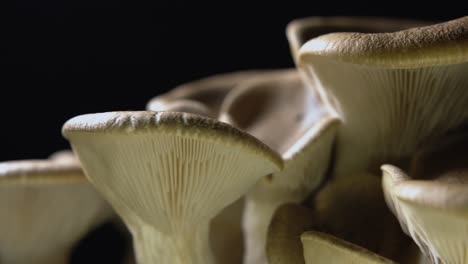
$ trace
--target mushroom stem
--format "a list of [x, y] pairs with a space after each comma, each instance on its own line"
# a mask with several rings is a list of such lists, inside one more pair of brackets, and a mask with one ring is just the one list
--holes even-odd
[[243, 224], [245, 236], [245, 248], [248, 249], [249, 254], [244, 254], [244, 263], [268, 263], [265, 252], [266, 252], [266, 245], [268, 229], [271, 220], [277, 208], [286, 203], [298, 203], [303, 199], [302, 195], [292, 192], [288, 192], [283, 195], [279, 195], [274, 197], [268, 197], [271, 199], [263, 199], [250, 195], [246, 201], [243, 218]]
[[214, 263], [209, 242], [209, 223], [204, 223], [197, 227], [183, 230], [179, 229], [169, 234], [165, 234], [161, 232], [149, 225], [144, 224], [134, 228], [131, 228], [133, 233], [136, 256], [138, 263], [160, 263], [183, 264], [209, 264]]

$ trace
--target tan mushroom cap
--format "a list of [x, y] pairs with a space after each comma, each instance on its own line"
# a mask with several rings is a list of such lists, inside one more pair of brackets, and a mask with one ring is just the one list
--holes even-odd
[[297, 204], [284, 204], [277, 209], [273, 217], [269, 226], [267, 244], [267, 256], [269, 264], [305, 264], [303, 248], [300, 238], [302, 233], [317, 228], [316, 217], [311, 209]]
[[[163, 95], [159, 95], [150, 100], [147, 105], [147, 109], [153, 111], [169, 111], [194, 113], [213, 118], [217, 118], [224, 97], [235, 87], [240, 83], [254, 76], [262, 74], [269, 71], [255, 70], [244, 71], [221, 74], [212, 76], [178, 86]], [[181, 105], [191, 105], [190, 111]], [[182, 100], [182, 104], [178, 102]]]
[[71, 119], [63, 127], [63, 135], [70, 140], [86, 171], [87, 175], [114, 205], [124, 204], [137, 214], [143, 221], [156, 225], [163, 230], [168, 230], [180, 221], [195, 223], [202, 219], [212, 217], [224, 207], [242, 195], [257, 179], [282, 167], [282, 160], [277, 154], [255, 138], [229, 125], [208, 118], [186, 113], [141, 111], [143, 112], [117, 112], [83, 115]]
[[401, 69], [405, 69], [456, 64], [468, 62], [468, 17], [465, 17], [447, 22], [429, 26], [413, 28], [390, 33], [332, 33], [315, 38], [304, 44], [300, 51], [299, 59], [301, 63], [306, 63], [319, 57], [326, 57], [345, 62], [356, 64], [361, 64], [386, 68]]
[[78, 164], [58, 159], [52, 158], [48, 160], [31, 160], [4, 162], [0, 163], [0, 220], [0, 263], [67, 263], [72, 246], [93, 227], [105, 220], [112, 212], [106, 203], [89, 183]]
[[321, 35], [333, 32], [356, 32], [367, 33], [388, 32], [392, 32], [414, 27], [426, 25], [428, 22], [411, 20], [374, 17], [353, 17], [341, 16], [321, 17], [312, 17], [302, 18], [294, 20], [288, 24], [286, 31], [287, 36], [294, 59], [297, 61], [300, 48], [309, 40], [317, 37]]
[[467, 247], [468, 229], [468, 183], [466, 180], [468, 173], [466, 171], [460, 175], [466, 179], [459, 182], [434, 180], [413, 180], [402, 170], [394, 166], [388, 165], [382, 166], [383, 176], [383, 187], [387, 198], [387, 202], [394, 212], [400, 221], [404, 230], [410, 235], [425, 253], [428, 256], [434, 261], [442, 261], [448, 263], [464, 263], [468, 261]]
[[[250, 80], [228, 94], [222, 105], [220, 119], [251, 134], [280, 154], [285, 162], [285, 166], [298, 160], [301, 156], [306, 155], [305, 159], [314, 159], [318, 157], [310, 156], [310, 152], [318, 151], [318, 148], [323, 148], [322, 156], [327, 153], [326, 148], [331, 147], [334, 133], [339, 123], [338, 119], [328, 114], [325, 108], [318, 99], [314, 91], [304, 85], [298, 72], [292, 68], [286, 70], [278, 71], [274, 74], [259, 76]], [[284, 185], [294, 185], [289, 188], [297, 185], [296, 181], [279, 177], [277, 181], [284, 181]], [[295, 163], [290, 169], [302, 166]], [[328, 162], [324, 162], [321, 166], [327, 167]], [[311, 160], [302, 160], [302, 164]], [[299, 184], [308, 184], [301, 180]], [[317, 167], [320, 162], [316, 162]], [[288, 173], [284, 171], [279, 173]], [[301, 177], [306, 175], [297, 175]]]
[[301, 239], [303, 244], [305, 261], [306, 264], [315, 264], [342, 263], [359, 264], [396, 263], [356, 245], [324, 233], [313, 231], [309, 231], [301, 235]]

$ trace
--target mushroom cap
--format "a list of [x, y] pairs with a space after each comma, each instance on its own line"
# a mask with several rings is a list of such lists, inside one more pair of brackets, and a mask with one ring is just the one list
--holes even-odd
[[269, 226], [267, 244], [267, 255], [269, 264], [284, 264], [282, 263], [299, 264], [304, 263], [304, 256], [302, 244], [300, 239], [301, 234], [316, 227], [316, 217], [312, 210], [300, 205], [291, 203], [280, 206], [276, 211]]
[[0, 183], [4, 184], [23, 185], [51, 184], [51, 185], [76, 183], [85, 185], [89, 183], [85, 177], [79, 164], [61, 160], [59, 159], [53, 159], [49, 160], [24, 160], [16, 161], [0, 162]]
[[221, 109], [220, 120], [230, 123], [256, 137], [281, 155], [285, 165], [284, 170], [279, 171], [262, 178], [247, 196], [246, 208], [244, 212], [243, 223], [247, 253], [244, 259], [244, 263], [257, 263], [266, 261], [265, 247], [267, 236], [267, 229], [274, 212], [277, 207], [285, 203], [302, 201], [320, 184], [325, 177], [327, 171], [336, 129], [338, 125], [338, 119], [328, 114], [325, 109], [321, 108], [314, 91], [304, 86], [296, 70], [287, 69], [255, 77], [248, 81], [244, 82], [226, 96]]
[[[339, 123], [338, 119], [331, 116], [321, 104], [313, 90], [303, 85], [299, 73], [295, 70], [289, 69], [275, 72], [276, 74], [258, 76], [246, 82], [228, 94], [221, 108], [221, 119], [251, 134], [279, 153], [285, 161], [285, 170], [277, 174], [288, 174], [288, 177], [276, 175], [270, 176], [268, 182], [280, 181], [279, 185], [288, 186], [292, 189], [302, 185], [316, 185], [321, 182], [321, 177], [324, 176], [336, 129]], [[304, 178], [310, 177], [313, 172], [320, 175], [310, 183]], [[280, 123], [282, 128], [277, 128]], [[291, 178], [297, 177], [298, 181]]]
[[303, 244], [305, 261], [306, 264], [344, 263], [362, 264], [375, 263], [373, 264], [382, 263], [396, 263], [356, 245], [324, 233], [313, 231], [307, 231], [300, 236]]
[[300, 62], [304, 64], [319, 57], [327, 57], [332, 59], [350, 63], [396, 69], [405, 69], [458, 64], [468, 62], [468, 17], [463, 17], [458, 19], [443, 23], [422, 27], [418, 27], [390, 33], [332, 33], [320, 36], [309, 41], [302, 46], [299, 53]]
[[0, 162], [0, 220], [0, 261], [15, 261], [15, 259], [24, 259], [28, 262], [35, 258], [43, 258], [61, 251], [66, 252], [92, 227], [104, 221], [111, 213], [110, 209], [107, 204], [88, 182], [78, 164], [60, 159], [53, 158], [48, 160], [32, 160]]
[[215, 117], [216, 114], [204, 104], [198, 101], [182, 99], [179, 99], [174, 101], [162, 102], [158, 100], [154, 100], [153, 102], [148, 105], [148, 110], [160, 112], [160, 111], [175, 112], [182, 112], [195, 114], [208, 117]]
[[426, 25], [428, 22], [411, 20], [374, 17], [364, 17], [340, 16], [322, 17], [318, 16], [296, 19], [289, 23], [286, 30], [288, 41], [294, 58], [297, 63], [300, 48], [309, 40], [322, 35], [332, 32], [360, 32], [365, 33], [392, 32], [418, 26]]
[[[460, 182], [432, 180], [413, 180], [402, 170], [394, 166], [388, 165], [382, 166], [383, 176], [383, 183], [382, 183], [389, 207], [393, 208], [394, 213], [400, 221], [404, 230], [411, 236], [428, 257], [429, 255], [433, 261], [441, 260], [447, 263], [464, 263], [468, 261], [467, 254], [468, 249], [467, 245], [468, 233], [468, 182], [464, 181]], [[463, 176], [466, 181], [467, 172]]]
[[[466, 72], [468, 68], [467, 44], [468, 34], [468, 18], [462, 18], [450, 22], [389, 33], [336, 33], [320, 36], [309, 41], [300, 50], [300, 66], [311, 85], [315, 85], [324, 102], [333, 109], [342, 120], [343, 124], [337, 134], [336, 166], [333, 173], [338, 176], [353, 175], [361, 171], [367, 171], [379, 176], [379, 166], [384, 163], [394, 163], [401, 165], [429, 140], [440, 137], [449, 131], [456, 129], [468, 121], [468, 112], [465, 107], [468, 102], [468, 94], [466, 90], [468, 79]], [[369, 27], [374, 27], [370, 22]]]
[[224, 98], [229, 92], [240, 83], [256, 75], [263, 74], [269, 71], [255, 70], [243, 71], [216, 75], [205, 78], [180, 85], [176, 87], [167, 93], [155, 97], [148, 102], [147, 109], [153, 111], [166, 111], [185, 112], [184, 109], [178, 108], [176, 102], [181, 100], [188, 102], [195, 107], [190, 109], [189, 113], [200, 114], [207, 117], [216, 118]]
[[168, 232], [186, 228], [191, 228], [198, 223], [209, 220], [223, 208], [237, 199], [249, 189], [259, 178], [282, 168], [282, 161], [278, 154], [253, 137], [229, 125], [209, 118], [187, 113], [141, 111], [143, 112], [116, 112], [82, 115], [67, 121], [63, 128], [63, 134], [71, 143], [75, 152], [79, 156], [88, 177], [128, 222], [130, 217], [136, 217], [146, 223], [154, 226], [161, 232]]

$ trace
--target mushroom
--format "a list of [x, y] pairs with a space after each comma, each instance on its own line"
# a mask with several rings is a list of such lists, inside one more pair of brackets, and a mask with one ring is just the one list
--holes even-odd
[[157, 96], [150, 100], [147, 105], [147, 110], [156, 111], [176, 111], [193, 113], [213, 118], [217, 118], [223, 99], [228, 93], [240, 83], [247, 80], [252, 77], [266, 73], [269, 71], [255, 70], [243, 71], [217, 75], [208, 77], [203, 79], [183, 84], [162, 95]]
[[[225, 96], [223, 89], [226, 92], [234, 86], [235, 81], [241, 82], [241, 77], [243, 76], [248, 79], [255, 72], [244, 72], [246, 73], [228, 74], [209, 78], [202, 82], [198, 81], [193, 84], [182, 85], [181, 88], [176, 88], [176, 90], [185, 91], [185, 93], [179, 92], [175, 94], [187, 94], [189, 98], [200, 99], [204, 99], [204, 103], [192, 100], [188, 100], [183, 97], [173, 97], [174, 102], [169, 99], [164, 99], [165, 103], [156, 103], [162, 100], [158, 97], [152, 100], [148, 105], [151, 110], [183, 112], [207, 116], [218, 116], [217, 110], [210, 109], [216, 106], [218, 100]], [[214, 257], [216, 263], [231, 264], [241, 263], [244, 252], [244, 247], [241, 223], [244, 206], [244, 200], [241, 198], [236, 201], [225, 208], [217, 215], [213, 219], [210, 224], [210, 242]], [[160, 97], [167, 97], [165, 94]], [[225, 84], [221, 81], [225, 79]], [[211, 101], [215, 105], [209, 104]], [[210, 95], [215, 97], [213, 100]], [[200, 96], [197, 91], [202, 95]]]
[[397, 264], [394, 262], [356, 245], [343, 240], [328, 234], [315, 231], [309, 231], [301, 235], [301, 239], [304, 249], [305, 264], [319, 264], [338, 263], [361, 264], [391, 264], [389, 263]]
[[281, 206], [276, 210], [269, 226], [267, 241], [267, 258], [269, 264], [305, 264], [303, 248], [300, 238], [304, 232], [317, 228], [316, 217], [311, 209], [298, 204], [289, 203]]
[[338, 16], [322, 17], [319, 16], [315, 17], [311, 17], [296, 19], [291, 22], [287, 25], [286, 32], [287, 37], [293, 58], [297, 64], [298, 63], [299, 51], [302, 46], [309, 40], [324, 34], [335, 32], [359, 32], [368, 33], [391, 32], [408, 28], [413, 27], [426, 25], [429, 22], [410, 20], [385, 18], [369, 17], [356, 17]]
[[89, 230], [105, 220], [111, 213], [110, 209], [107, 204], [88, 182], [81, 169], [78, 162], [72, 158], [70, 152], [66, 154], [62, 153], [59, 157], [53, 157], [48, 160], [31, 160], [0, 162], [0, 169], [0, 230], [0, 264], [24, 264], [28, 263], [51, 264], [68, 263], [68, 258], [73, 247]]
[[[422, 150], [418, 153], [413, 161], [409, 175], [400, 168], [390, 165], [382, 166], [383, 176], [382, 183], [387, 203], [399, 220], [406, 233], [411, 236], [425, 254], [435, 263], [468, 263], [468, 155], [466, 151], [468, 147], [468, 137], [464, 134], [459, 134], [445, 139]], [[447, 161], [444, 167], [442, 161]]]
[[[357, 175], [362, 171], [367, 171], [378, 175], [379, 167], [383, 162], [392, 163], [403, 166], [419, 147], [431, 140], [442, 136], [450, 130], [456, 129], [468, 120], [468, 94], [466, 90], [468, 83], [468, 16], [444, 23], [387, 33], [332, 33], [319, 36], [307, 41], [297, 52], [297, 60], [309, 83], [315, 85], [324, 100], [343, 120], [343, 126], [338, 130], [336, 166], [333, 173], [335, 177]], [[378, 30], [371, 21], [367, 24], [371, 31]], [[401, 25], [407, 25], [406, 20]]]
[[[311, 263], [313, 254], [314, 263], [348, 263], [344, 258], [349, 257], [351, 262], [357, 252], [357, 248], [365, 248], [370, 251], [364, 252], [363, 258], [375, 259], [373, 256], [381, 255], [392, 259], [406, 264], [422, 263], [420, 252], [414, 243], [407, 237], [399, 232], [398, 223], [380, 202], [383, 198], [378, 178], [372, 175], [361, 175], [362, 182], [350, 176], [347, 182], [343, 181], [334, 182], [328, 185], [317, 195], [316, 202], [310, 209], [307, 205], [285, 204], [277, 209], [269, 227], [267, 244], [268, 264], [296, 264]], [[304, 249], [301, 242], [301, 233], [313, 231], [302, 236], [310, 240], [304, 241]], [[383, 218], [384, 222], [377, 222]]]
[[133, 235], [137, 261], [141, 263], [213, 263], [208, 237], [209, 221], [225, 207], [243, 195], [259, 178], [283, 168], [283, 162], [277, 154], [255, 138], [227, 124], [208, 118], [186, 113], [141, 111], [143, 112], [114, 112], [84, 115], [73, 118], [65, 123], [62, 134], [68, 139], [83, 165], [87, 177], [108, 200], [125, 222]]
[[259, 139], [280, 154], [285, 164], [284, 170], [264, 177], [258, 182], [253, 190], [246, 195], [246, 202], [243, 220], [246, 253], [243, 262], [249, 264], [266, 263], [266, 247], [267, 229], [274, 212], [280, 205], [290, 202], [301, 202], [322, 183], [327, 171], [335, 133], [338, 124], [338, 120], [324, 111], [312, 90], [304, 87], [297, 71], [287, 69], [272, 75], [265, 75], [254, 78], [229, 93], [223, 103], [221, 110], [220, 119], [229, 123], [245, 131]]

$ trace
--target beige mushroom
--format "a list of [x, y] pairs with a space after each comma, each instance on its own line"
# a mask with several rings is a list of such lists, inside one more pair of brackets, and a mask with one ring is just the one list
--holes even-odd
[[148, 102], [147, 106], [147, 110], [156, 111], [173, 111], [193, 113], [213, 118], [217, 118], [223, 100], [226, 95], [241, 82], [245, 81], [254, 76], [260, 75], [269, 71], [254, 70], [249, 71], [243, 71], [223, 74], [211, 76], [203, 79], [183, 84], [174, 88], [167, 93], [155, 97]]
[[[367, 259], [385, 259], [384, 255], [398, 262], [408, 264], [423, 263], [424, 259], [416, 245], [406, 236], [399, 231], [398, 223], [386, 209], [382, 202], [384, 198], [379, 187], [380, 181], [374, 175], [361, 175], [360, 181], [350, 177], [347, 182], [341, 181], [328, 185], [319, 193], [315, 203], [312, 208], [307, 208], [306, 205], [286, 204], [278, 208], [275, 213], [269, 228], [267, 244], [268, 264], [340, 263], [347, 263], [354, 260], [353, 264], [363, 262]], [[363, 255], [355, 256], [359, 248], [367, 248]], [[313, 231], [304, 236], [309, 240], [301, 242], [301, 234], [308, 231]], [[377, 258], [373, 256], [382, 256]]]
[[304, 256], [306, 264], [319, 264], [338, 263], [361, 264], [395, 264], [397, 263], [378, 255], [366, 249], [328, 234], [314, 231], [310, 231], [301, 235], [301, 239], [304, 247]]
[[[217, 103], [224, 97], [227, 92], [244, 79], [248, 79], [255, 72], [243, 72], [245, 73], [228, 74], [209, 78], [202, 81], [197, 81], [191, 84], [187, 84], [175, 89], [183, 92], [174, 93], [180, 96], [171, 96], [162, 103], [160, 97], [154, 98], [148, 105], [149, 110], [183, 112], [196, 114], [204, 116], [218, 116]], [[241, 223], [244, 206], [244, 199], [240, 198], [235, 202], [229, 205], [213, 218], [210, 224], [210, 238], [211, 246], [216, 263], [231, 264], [236, 264], [241, 263], [244, 253], [244, 247]], [[184, 95], [194, 99], [188, 100], [181, 96]], [[203, 100], [203, 103], [193, 100], [198, 99]], [[166, 99], [167, 95], [160, 96]], [[210, 96], [219, 98], [210, 99]]]
[[[387, 33], [334, 33], [318, 36], [308, 41], [297, 51], [298, 61], [310, 84], [315, 85], [324, 100], [343, 120], [343, 124], [338, 133], [336, 167], [333, 174], [337, 177], [353, 175], [357, 172], [368, 171], [377, 174], [382, 161], [402, 165], [405, 160], [412, 156], [417, 149], [431, 139], [440, 137], [449, 131], [458, 128], [468, 119], [468, 94], [466, 90], [468, 83], [468, 16], [449, 22]], [[374, 23], [368, 21], [370, 31], [374, 31]], [[402, 25], [407, 25], [406, 20]]]
[[[383, 174], [382, 183], [387, 203], [399, 220], [406, 233], [411, 236], [425, 254], [436, 263], [468, 263], [468, 155], [466, 151], [468, 146], [468, 138], [463, 134], [453, 136], [421, 150], [414, 161], [409, 175], [395, 166], [387, 165], [382, 166]], [[444, 168], [443, 161], [447, 161]], [[460, 151], [465, 152], [460, 155]]]
[[70, 141], [82, 164], [89, 179], [110, 202], [127, 224], [133, 235], [137, 259], [141, 263], [214, 263], [208, 239], [209, 231], [209, 221], [225, 207], [243, 195], [260, 177], [274, 172], [282, 168], [283, 162], [277, 154], [255, 138], [231, 126], [212, 119], [186, 113], [142, 111], [144, 112], [112, 112], [79, 116], [67, 121], [63, 128], [63, 134]]
[[316, 216], [312, 210], [304, 206], [290, 203], [280, 206], [275, 212], [268, 229], [267, 246], [267, 252], [268, 264], [305, 264], [303, 247], [300, 239], [302, 234], [307, 231], [319, 228]]
[[0, 162], [0, 264], [27, 264], [31, 263], [50, 264], [68, 263], [71, 249], [89, 230], [105, 220], [111, 215], [111, 211], [107, 204], [88, 182], [76, 160], [72, 158], [72, 154], [68, 152], [47, 160], [32, 160]]
[[262, 141], [280, 154], [285, 163], [285, 169], [261, 179], [246, 197], [246, 205], [243, 220], [246, 253], [244, 259], [244, 263], [251, 264], [266, 263], [266, 242], [268, 226], [275, 210], [282, 204], [290, 202], [299, 202], [303, 200], [322, 183], [327, 171], [335, 133], [338, 123], [337, 119], [326, 113], [311, 90], [304, 87], [297, 71], [293, 70], [283, 70], [271, 75], [260, 76], [244, 83], [239, 87], [229, 93], [222, 105], [220, 119], [246, 131]]
[[319, 16], [315, 17], [311, 17], [296, 19], [289, 23], [286, 30], [287, 37], [294, 60], [298, 63], [299, 50], [309, 40], [324, 34], [335, 32], [357, 32], [368, 33], [391, 32], [408, 28], [426, 25], [428, 23], [422, 21], [398, 19], [370, 17], [354, 17], [338, 16], [322, 17]]

